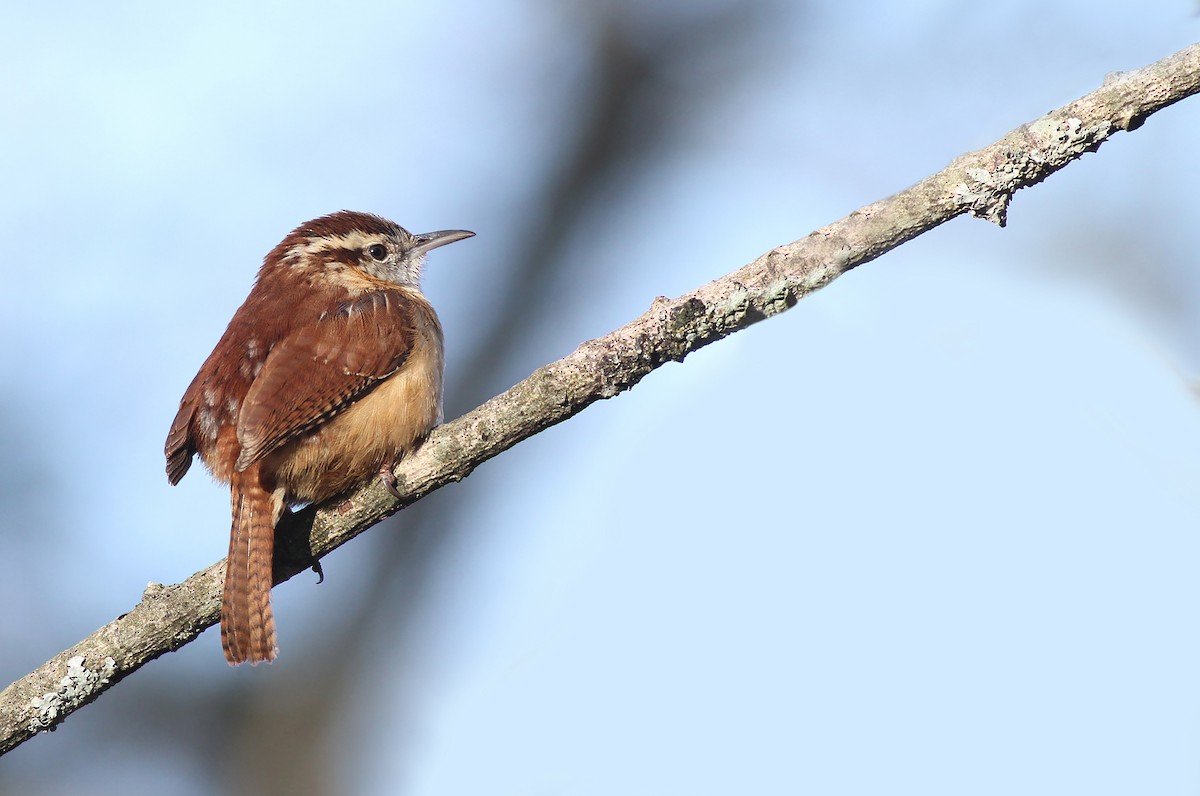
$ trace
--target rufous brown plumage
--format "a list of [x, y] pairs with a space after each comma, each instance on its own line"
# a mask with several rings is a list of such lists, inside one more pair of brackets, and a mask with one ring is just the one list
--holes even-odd
[[270, 599], [275, 527], [288, 504], [324, 501], [378, 474], [393, 492], [395, 460], [415, 447], [441, 418], [443, 339], [438, 317], [420, 290], [421, 266], [428, 250], [471, 236], [470, 231], [452, 230], [416, 235], [379, 216], [345, 211], [315, 219], [293, 230], [266, 257], [251, 292], [186, 391], [166, 441], [167, 476], [173, 485], [187, 472], [195, 453], [218, 480], [230, 484], [233, 518], [221, 613], [221, 643], [229, 663], [272, 661], [278, 651]]

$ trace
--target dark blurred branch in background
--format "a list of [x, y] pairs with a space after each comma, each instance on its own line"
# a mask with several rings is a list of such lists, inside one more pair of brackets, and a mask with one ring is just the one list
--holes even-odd
[[[545, 124], [558, 132], [559, 149], [544, 155], [552, 164], [529, 163], [526, 168], [547, 174], [534, 213], [510, 221], [519, 228], [516, 249], [495, 253], [494, 267], [506, 276], [502, 291], [489, 299], [497, 311], [488, 327], [479, 330], [469, 361], [452, 366], [446, 392], [448, 418], [462, 414], [539, 364], [523, 349], [537, 331], [574, 311], [574, 305], [562, 296], [563, 272], [578, 268], [564, 257], [570, 241], [578, 239], [596, 202], [635, 187], [644, 165], [669, 146], [688, 121], [747, 74], [749, 49], [763, 31], [761, 7], [739, 3], [650, 9], [624, 0], [576, 4], [572, 29], [578, 42], [571, 52], [586, 66], [567, 103], [545, 106]], [[356, 571], [355, 602], [338, 606], [339, 621], [329, 625], [322, 643], [300, 653], [309, 656], [305, 681], [275, 681], [271, 687], [243, 694], [244, 702], [232, 707], [238, 715], [216, 719], [218, 726], [241, 728], [224, 734], [227, 750], [219, 754], [246, 767], [234, 780], [260, 782], [278, 792], [334, 793], [338, 791], [320, 748], [334, 716], [342, 714], [370, 654], [372, 628], [394, 628], [407, 642], [412, 615], [421, 610], [427, 585], [438, 570], [435, 562], [460, 533], [470, 533], [458, 519], [470, 508], [469, 498], [410, 507], [376, 546], [368, 571]], [[391, 649], [410, 649], [409, 644], [391, 642]]]

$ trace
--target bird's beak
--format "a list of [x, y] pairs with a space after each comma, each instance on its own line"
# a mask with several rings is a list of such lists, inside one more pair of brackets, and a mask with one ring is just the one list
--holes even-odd
[[415, 246], [409, 252], [409, 256], [423, 255], [433, 249], [448, 244], [474, 236], [473, 232], [462, 230], [444, 230], [414, 235]]

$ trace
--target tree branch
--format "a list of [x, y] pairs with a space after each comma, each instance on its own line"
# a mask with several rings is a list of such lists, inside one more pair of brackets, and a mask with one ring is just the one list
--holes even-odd
[[[601, 338], [586, 342], [567, 357], [538, 369], [525, 380], [458, 419], [437, 428], [420, 449], [396, 468], [403, 501], [397, 502], [375, 482], [356, 491], [345, 505], [305, 510], [288, 518], [281, 528], [275, 582], [285, 580], [376, 523], [443, 485], [466, 478], [477, 466], [523, 440], [582, 411], [593, 402], [620, 394], [667, 361], [681, 361], [692, 351], [785, 310], [845, 272], [964, 212], [1004, 225], [1009, 200], [1017, 189], [1035, 184], [1073, 160], [1095, 150], [1117, 130], [1134, 130], [1151, 114], [1200, 91], [1200, 44], [1139, 70], [1109, 76], [1101, 88], [1072, 103], [1015, 130], [988, 147], [959, 158], [942, 171], [889, 198], [864, 207], [798, 241], [774, 249], [749, 264], [680, 298], [657, 298], [643, 316]], [[218, 620], [224, 565], [223, 560], [170, 587], [151, 584], [136, 607], [0, 692], [0, 755], [58, 722], [148, 662], [187, 643]]]

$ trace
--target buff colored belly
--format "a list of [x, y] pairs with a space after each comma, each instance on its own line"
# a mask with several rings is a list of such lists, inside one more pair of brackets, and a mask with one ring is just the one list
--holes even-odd
[[308, 502], [324, 500], [372, 477], [380, 467], [412, 449], [441, 419], [442, 363], [440, 350], [428, 341], [420, 341], [401, 369], [311, 435], [282, 447], [267, 457], [266, 470], [273, 473], [278, 484], [286, 489], [290, 500]]

